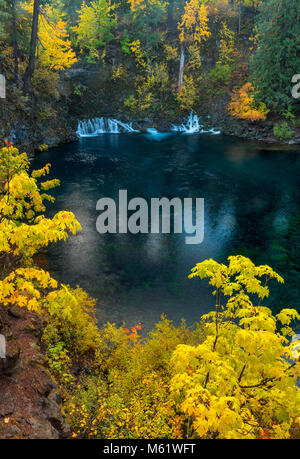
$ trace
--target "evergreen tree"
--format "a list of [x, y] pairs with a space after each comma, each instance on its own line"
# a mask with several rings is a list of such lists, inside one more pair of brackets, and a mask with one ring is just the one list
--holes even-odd
[[251, 62], [251, 75], [253, 84], [258, 91], [258, 97], [259, 101], [263, 102], [276, 113], [283, 113], [293, 102], [291, 95], [291, 82], [293, 75], [299, 73], [300, 43], [300, 36], [299, 32], [300, 22], [300, 4], [299, 0], [265, 0], [260, 7], [257, 23], [258, 31], [258, 48], [256, 53]]
[[2, 41], [7, 38], [7, 34], [5, 26], [7, 20], [9, 16], [8, 5], [8, 1], [6, 0], [0, 0], [0, 41]]

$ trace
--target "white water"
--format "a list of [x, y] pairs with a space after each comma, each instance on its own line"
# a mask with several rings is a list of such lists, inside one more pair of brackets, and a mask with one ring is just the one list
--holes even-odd
[[208, 130], [203, 129], [204, 125], [200, 124], [200, 119], [197, 115], [192, 112], [191, 112], [187, 121], [186, 124], [183, 123], [179, 125], [173, 125], [172, 127], [172, 131], [175, 132], [180, 132], [185, 134], [204, 133], [209, 133], [214, 135], [218, 135], [222, 132], [213, 128]]
[[161, 132], [154, 128], [148, 128], [147, 131], [146, 137], [152, 140], [159, 141], [163, 140], [164, 139], [172, 134], [171, 132]]
[[[78, 122], [77, 134], [81, 137], [93, 137], [102, 134], [120, 134], [125, 132], [130, 133], [138, 133], [141, 131], [133, 129], [132, 123], [124, 123], [115, 119], [101, 117], [88, 120], [83, 120]], [[179, 125], [173, 125], [171, 131], [186, 134], [207, 133], [218, 135], [222, 132], [213, 128], [208, 130], [203, 129], [204, 125], [200, 124], [200, 118], [191, 112], [187, 121], [186, 124], [183, 123]], [[153, 128], [147, 128], [147, 137], [157, 140], [161, 140], [171, 133], [160, 132]]]
[[84, 120], [78, 122], [77, 134], [81, 137], [91, 137], [96, 136], [100, 134], [107, 134], [105, 133], [114, 134], [119, 134], [125, 132], [139, 132], [132, 127], [132, 123], [127, 123], [127, 124], [115, 119], [109, 119], [111, 118], [106, 119], [102, 117], [100, 118], [96, 118], [89, 120]]

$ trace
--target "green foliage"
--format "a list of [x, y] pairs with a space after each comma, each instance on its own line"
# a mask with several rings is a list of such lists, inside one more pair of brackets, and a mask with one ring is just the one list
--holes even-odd
[[217, 63], [215, 67], [208, 73], [207, 78], [207, 85], [209, 85], [212, 89], [212, 91], [217, 91], [221, 89], [224, 89], [229, 83], [231, 79], [231, 69], [229, 65], [227, 64], [223, 64]]
[[81, 84], [75, 84], [74, 87], [73, 91], [74, 95], [81, 96], [79, 97], [83, 96], [83, 95], [86, 90], [86, 88]]
[[289, 105], [286, 110], [287, 111], [283, 112], [283, 117], [288, 121], [293, 123], [294, 125], [296, 117], [295, 116], [292, 111], [292, 107]]
[[73, 382], [73, 378], [70, 372], [71, 359], [70, 359], [66, 350], [64, 347], [63, 343], [59, 343], [54, 346], [47, 348], [46, 353], [47, 362], [52, 373], [61, 383], [67, 385]]
[[161, 38], [163, 32], [161, 26], [166, 19], [167, 3], [165, 0], [128, 0], [131, 9], [132, 17], [132, 22], [135, 35], [141, 42], [147, 51], [148, 58], [150, 52], [150, 48], [157, 46]]
[[291, 93], [291, 80], [293, 75], [298, 73], [299, 69], [300, 36], [298, 32], [299, 25], [300, 5], [299, 0], [266, 0], [261, 3], [257, 22], [258, 36], [258, 47], [251, 63], [251, 77], [255, 87], [258, 91], [257, 100], [264, 102], [271, 109], [277, 113], [282, 114], [292, 102]]
[[122, 36], [121, 44], [121, 48], [125, 56], [126, 55], [130, 55], [131, 51], [130, 46], [131, 43], [127, 29], [125, 29]]
[[6, 0], [0, 0], [0, 41], [7, 38], [8, 35], [7, 34], [5, 28], [5, 23], [10, 16], [9, 13], [8, 5]]
[[277, 139], [281, 141], [290, 140], [292, 137], [294, 133], [294, 132], [289, 126], [287, 122], [283, 122], [276, 124], [273, 129], [274, 135]]
[[78, 24], [73, 29], [77, 36], [77, 43], [82, 51], [86, 49], [89, 53], [90, 62], [94, 62], [101, 57], [100, 54], [99, 49], [105, 45], [114, 38], [112, 31], [113, 28], [116, 24], [112, 14], [112, 8], [110, 4], [107, 0], [98, 0], [88, 4], [84, 1], [81, 6]]

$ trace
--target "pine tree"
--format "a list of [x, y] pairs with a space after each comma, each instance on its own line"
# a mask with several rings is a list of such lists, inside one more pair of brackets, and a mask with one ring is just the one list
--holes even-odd
[[258, 30], [258, 48], [256, 53], [251, 62], [251, 73], [252, 81], [259, 93], [257, 98], [263, 102], [276, 113], [283, 113], [293, 102], [291, 95], [291, 82], [293, 75], [299, 73], [300, 39], [299, 29], [300, 25], [300, 2], [297, 0], [265, 0], [260, 7], [257, 24]]

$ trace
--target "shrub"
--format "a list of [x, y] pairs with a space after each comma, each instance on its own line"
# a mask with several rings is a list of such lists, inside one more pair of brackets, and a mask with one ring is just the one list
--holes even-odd
[[270, 309], [260, 306], [260, 302], [269, 295], [268, 283], [273, 279], [283, 284], [283, 279], [268, 266], [256, 266], [247, 258], [240, 256], [229, 257], [229, 265], [219, 264], [212, 260], [207, 260], [196, 265], [190, 277], [208, 278], [215, 290], [216, 300], [216, 310], [204, 316], [206, 339], [198, 346], [179, 345], [173, 355], [172, 362], [176, 374], [171, 382], [171, 390], [176, 401], [190, 421], [187, 433], [190, 438], [288, 438], [293, 424], [299, 424], [300, 404], [297, 382], [300, 365], [299, 359], [295, 355], [295, 344], [289, 342], [300, 315], [295, 309], [284, 309], [274, 317]]
[[96, 324], [95, 311], [95, 301], [88, 296], [88, 294], [78, 287], [75, 290], [63, 285], [62, 288], [51, 292], [44, 303], [43, 311], [48, 324], [44, 331], [42, 340], [47, 347], [55, 346], [58, 343], [63, 343], [65, 348], [70, 356], [78, 359], [85, 354], [96, 350], [99, 343], [99, 331]]
[[290, 140], [293, 135], [294, 131], [290, 128], [287, 122], [283, 122], [275, 125], [273, 129], [274, 136], [279, 140], [282, 141], [286, 140]]
[[230, 82], [231, 76], [231, 69], [229, 65], [227, 65], [217, 64], [209, 73], [209, 78], [216, 87], [225, 86]]
[[178, 344], [182, 343], [191, 344], [199, 344], [203, 338], [203, 333], [200, 325], [191, 329], [183, 322], [177, 327], [164, 317], [146, 339], [142, 340], [139, 334], [140, 326], [138, 325], [130, 330], [118, 328], [111, 324], [107, 324], [100, 332], [102, 341], [96, 354], [95, 365], [99, 376], [82, 377], [79, 386], [74, 390], [65, 407], [67, 419], [76, 437], [92, 438], [180, 438], [179, 426], [186, 421], [177, 413], [176, 406], [170, 396], [169, 383], [172, 373], [170, 359]]
[[247, 83], [240, 88], [235, 88], [230, 102], [227, 108], [231, 116], [235, 117], [235, 118], [248, 120], [254, 122], [254, 121], [265, 120], [267, 115], [269, 111], [264, 103], [260, 103], [260, 104], [256, 106], [254, 98], [255, 94], [254, 89], [251, 83]]
[[208, 90], [211, 97], [213, 97], [218, 93], [225, 90], [226, 87], [229, 83], [231, 79], [231, 69], [229, 65], [217, 63], [215, 67], [209, 72], [205, 76], [205, 86]]
[[59, 74], [54, 72], [49, 69], [44, 67], [38, 66], [35, 71], [31, 82], [34, 92], [35, 96], [39, 99], [48, 100], [49, 102], [53, 102], [53, 99], [57, 101], [60, 97], [58, 87], [59, 89]]
[[273, 279], [281, 283], [283, 279], [268, 266], [256, 266], [247, 258], [241, 256], [229, 257], [229, 266], [210, 260], [197, 264], [190, 277], [209, 278], [210, 284], [215, 288], [216, 310], [204, 316], [198, 326], [189, 329], [183, 321], [178, 328], [164, 317], [144, 341], [139, 335], [140, 325], [129, 330], [108, 324], [100, 331], [101, 340], [96, 354], [94, 375], [82, 377], [65, 404], [65, 412], [74, 436], [89, 438], [129, 439], [134, 438], [191, 438], [289, 438], [292, 425], [299, 426], [300, 414], [300, 401], [296, 383], [300, 366], [293, 353], [295, 344], [289, 344], [289, 337], [293, 335], [293, 327], [300, 319], [300, 315], [296, 310], [284, 309], [274, 317], [270, 309], [260, 305], [260, 301], [269, 295], [268, 282]]

